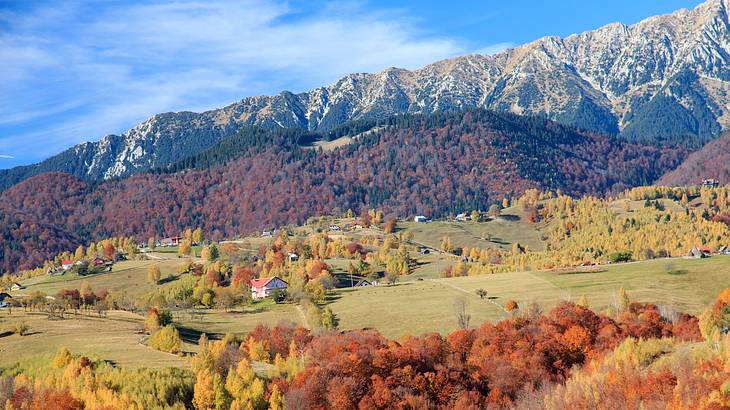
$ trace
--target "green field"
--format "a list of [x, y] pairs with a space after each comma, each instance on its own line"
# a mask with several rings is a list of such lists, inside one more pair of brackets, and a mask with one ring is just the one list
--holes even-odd
[[[709, 259], [699, 260], [672, 259], [608, 266], [604, 272], [562, 274], [546, 272], [521, 272], [469, 277], [409, 281], [393, 286], [384, 286], [336, 291], [331, 300], [330, 306], [341, 319], [341, 329], [377, 328], [389, 338], [431, 331], [447, 332], [457, 328], [453, 303], [460, 298], [467, 298], [473, 327], [486, 320], [493, 321], [506, 317], [506, 313], [493, 303], [504, 305], [507, 300], [515, 299], [521, 307], [534, 302], [546, 310], [563, 300], [576, 301], [585, 293], [592, 309], [602, 311], [612, 304], [616, 293], [621, 286], [626, 288], [632, 300], [670, 306], [679, 311], [698, 314], [713, 301], [719, 292], [730, 285], [730, 256], [717, 256]], [[487, 290], [494, 303], [479, 298], [474, 291], [480, 288]], [[675, 271], [684, 271], [677, 274], [668, 274], [668, 264]]]
[[217, 309], [212, 309], [204, 311], [202, 319], [196, 318], [192, 319], [187, 315], [181, 313], [175, 314], [175, 322], [185, 327], [209, 334], [223, 335], [227, 333], [238, 335], [243, 335], [254, 329], [259, 323], [271, 327], [281, 324], [289, 324], [302, 325], [304, 320], [294, 304], [274, 304], [269, 301], [250, 307], [233, 309], [227, 312]]
[[540, 237], [540, 233], [536, 226], [526, 221], [523, 214], [516, 208], [516, 207], [504, 209], [500, 217], [484, 222], [459, 222], [437, 221], [427, 223], [407, 222], [399, 222], [398, 228], [411, 231], [414, 235], [412, 241], [435, 248], [440, 248], [440, 242], [443, 237], [448, 236], [455, 247], [503, 248], [508, 249], [515, 243], [523, 245], [528, 245], [530, 250], [539, 251], [544, 249], [544, 244]]
[[[109, 312], [106, 318], [81, 314], [75, 317], [72, 313], [63, 320], [49, 320], [46, 314], [38, 312], [26, 312], [16, 308], [9, 315], [5, 309], [0, 310], [0, 333], [20, 322], [29, 325], [29, 334], [25, 336], [13, 335], [0, 336], [0, 367], [10, 366], [15, 363], [52, 357], [60, 348], [65, 346], [77, 353], [110, 361], [123, 366], [138, 367], [151, 367], [186, 366], [186, 358], [151, 349], [140, 343], [143, 335], [139, 331], [142, 327], [143, 318], [136, 314], [120, 311]], [[193, 350], [194, 346], [185, 345], [185, 350]]]
[[37, 291], [52, 295], [64, 288], [79, 288], [84, 281], [95, 290], [106, 289], [110, 291], [125, 291], [130, 298], [135, 298], [154, 290], [158, 286], [147, 282], [147, 270], [150, 265], [159, 265], [163, 280], [174, 280], [177, 276], [176, 272], [178, 265], [182, 263], [182, 259], [172, 258], [170, 259], [122, 261], [114, 264], [112, 271], [91, 275], [81, 276], [69, 273], [61, 276], [41, 276], [22, 282], [27, 288], [18, 294], [26, 294]]
[[[171, 255], [170, 254], [176, 255], [178, 251], [179, 246], [173, 246], [165, 247], [162, 246], [154, 248], [155, 253]], [[203, 246], [197, 245], [191, 247], [192, 255], [199, 256]]]
[[[699, 314], [726, 287], [730, 286], [730, 256], [717, 256], [704, 260], [668, 259], [604, 266], [601, 271], [577, 273], [521, 272], [443, 279], [439, 278], [439, 271], [454, 262], [454, 256], [435, 252], [422, 256], [413, 252], [419, 263], [413, 274], [402, 278], [397, 285], [339, 289], [330, 293], [327, 304], [339, 317], [341, 330], [375, 328], [385, 336], [395, 338], [435, 331], [445, 333], [457, 328], [454, 305], [460, 298], [467, 301], [472, 326], [479, 326], [482, 322], [499, 320], [509, 315], [500, 307], [513, 298], [523, 307], [534, 302], [546, 311], [564, 299], [576, 301], [585, 293], [593, 310], [603, 311], [614, 302], [614, 296], [620, 287], [625, 287], [633, 300], [670, 306], [678, 311]], [[59, 320], [48, 320], [45, 314], [24, 312], [16, 307], [11, 316], [0, 310], [0, 367], [16, 361], [51, 356], [63, 345], [75, 351], [129, 366], [153, 366], [184, 365], [184, 358], [155, 351], [140, 343], [143, 315], [112, 311], [107, 318], [85, 315]], [[39, 291], [52, 295], [64, 288], [79, 288], [84, 281], [96, 290], [123, 291], [133, 300], [163, 286], [173, 286], [178, 277], [175, 271], [182, 260], [170, 257], [165, 259], [120, 262], [115, 264], [112, 272], [81, 277], [71, 274], [58, 277], [37, 277], [24, 282], [23, 294]], [[214, 309], [204, 311], [202, 318], [191, 319], [184, 311], [174, 312], [175, 320], [191, 342], [194, 335], [205, 332], [215, 337], [227, 333], [244, 334], [260, 323], [271, 326], [283, 323], [306, 324], [303, 313], [293, 304], [278, 305], [265, 301], [226, 312]], [[497, 236], [494, 221], [481, 223], [458, 223], [400, 224], [414, 231], [414, 241], [421, 241], [419, 235], [435, 238], [447, 233], [457, 245], [484, 230], [491, 230], [492, 240]], [[165, 285], [152, 285], [147, 280], [147, 268], [152, 264], [160, 266]], [[30, 335], [23, 337], [1, 333], [13, 327], [18, 321], [30, 325]], [[343, 274], [351, 260], [338, 258], [327, 260], [336, 274]], [[530, 244], [528, 236], [511, 235], [502, 224], [500, 238]], [[488, 299], [480, 299], [475, 292], [479, 287], [488, 291]], [[185, 351], [195, 352], [195, 344], [185, 344]], [[518, 220], [508, 220], [508, 224], [523, 224]], [[540, 232], [533, 229], [534, 239]]]
[[[67, 314], [65, 319], [49, 320], [44, 312], [24, 312], [22, 308], [14, 308], [10, 314], [6, 309], [0, 310], [0, 367], [8, 366], [18, 361], [52, 357], [60, 347], [65, 346], [77, 353], [96, 357], [126, 366], [139, 367], [185, 366], [187, 362], [184, 358], [150, 349], [141, 342], [143, 336], [140, 332], [144, 319], [143, 315], [121, 311], [109, 311], [107, 318], [100, 318], [95, 314]], [[182, 260], [176, 258], [164, 259], [119, 262], [114, 265], [113, 271], [81, 277], [71, 273], [56, 277], [44, 276], [33, 278], [23, 282], [27, 289], [13, 293], [21, 297], [37, 290], [52, 296], [62, 289], [78, 289], [85, 281], [95, 290], [123, 291], [133, 300], [155, 290], [158, 286], [147, 281], [147, 270], [150, 265], [160, 266], [163, 280], [168, 277], [168, 282], [160, 286], [172, 286], [177, 277], [176, 270]], [[294, 304], [277, 305], [270, 301], [262, 301], [244, 309], [238, 308], [227, 312], [217, 309], [204, 310], [202, 317], [192, 318], [183, 311], [173, 311], [175, 323], [193, 334], [203, 332], [216, 336], [231, 333], [241, 335], [250, 331], [259, 324], [274, 326], [281, 323], [303, 324], [303, 318]], [[7, 331], [13, 329], [17, 323], [26, 323], [30, 328], [28, 336], [9, 335]], [[196, 352], [196, 344], [186, 343], [183, 349], [187, 352]]]

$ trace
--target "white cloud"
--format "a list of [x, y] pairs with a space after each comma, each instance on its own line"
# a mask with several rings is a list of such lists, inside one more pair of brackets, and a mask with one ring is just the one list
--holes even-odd
[[0, 29], [0, 75], [4, 80], [0, 87], [0, 148], [11, 148], [19, 156], [34, 155], [33, 159], [48, 156], [78, 142], [97, 139], [108, 133], [119, 133], [157, 112], [184, 110], [197, 111], [221, 106], [250, 95], [277, 93], [284, 89], [299, 92], [333, 82], [347, 73], [378, 71], [391, 66], [414, 68], [464, 52], [465, 48], [455, 40], [424, 35], [413, 22], [396, 10], [366, 12], [355, 3], [305, 13], [282, 3], [250, 0], [241, 2], [216, 1], [208, 2], [185, 1], [131, 5], [116, 2], [46, 6], [21, 13], [3, 12], [0, 16], [4, 29]]
[[515, 47], [515, 43], [509, 42], [501, 42], [503, 43], [498, 43], [487, 46], [477, 50], [474, 52], [477, 54], [493, 55], [503, 51], [507, 49]]
[[0, 154], [0, 159], [14, 159], [15, 157], [10, 155]]

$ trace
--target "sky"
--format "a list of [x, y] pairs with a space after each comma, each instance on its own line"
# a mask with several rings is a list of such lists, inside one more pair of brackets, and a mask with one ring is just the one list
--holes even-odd
[[35, 163], [83, 141], [95, 141], [108, 134], [119, 134], [157, 113], [182, 110], [201, 111], [223, 106], [248, 96], [277, 94], [283, 90], [300, 92], [335, 82], [339, 78], [351, 72], [375, 72], [390, 67], [414, 69], [435, 61], [468, 53], [490, 54], [549, 35], [567, 36], [617, 21], [630, 24], [650, 16], [699, 5], [699, 0], [497, 0], [461, 1], [413, 0], [405, 1], [361, 0], [338, 2], [316, 0], [268, 1], [247, 0], [231, 1], [71, 1], [0, 0], [0, 168]]

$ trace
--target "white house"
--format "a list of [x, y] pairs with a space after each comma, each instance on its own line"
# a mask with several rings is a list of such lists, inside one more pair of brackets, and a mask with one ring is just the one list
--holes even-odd
[[159, 242], [161, 246], [166, 247], [170, 247], [177, 246], [181, 243], [183, 238], [180, 236], [172, 236], [174, 237], [161, 238]]
[[25, 289], [25, 286], [22, 285], [16, 282], [11, 286], [11, 290], [16, 291]]
[[10, 304], [8, 300], [12, 298], [10, 294], [4, 292], [0, 292], [0, 308], [2, 308], [10, 306]]
[[417, 215], [419, 216], [415, 216], [414, 219], [415, 222], [424, 223], [428, 220], [427, 219], [426, 217], [422, 215]]
[[73, 261], [71, 260], [63, 260], [61, 264], [62, 269], [65, 271], [70, 270], [73, 265]]
[[713, 179], [704, 179], [702, 182], [702, 186], [705, 188], [717, 188], [721, 185], [720, 184], [719, 180]]
[[270, 296], [273, 291], [278, 290], [283, 291], [288, 288], [288, 283], [279, 278], [275, 276], [270, 278], [252, 279], [250, 285], [251, 285], [252, 299], [260, 299], [265, 298]]

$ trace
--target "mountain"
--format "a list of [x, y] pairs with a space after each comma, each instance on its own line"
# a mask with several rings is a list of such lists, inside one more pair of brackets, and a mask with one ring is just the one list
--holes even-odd
[[4, 240], [1, 270], [13, 270], [37, 264], [64, 244], [67, 249], [109, 236], [134, 236], [143, 241], [149, 236], [178, 234], [183, 228], [201, 226], [214, 241], [265, 228], [303, 222], [310, 216], [378, 208], [400, 217], [423, 213], [434, 217], [474, 209], [487, 209], [489, 205], [530, 188], [558, 189], [571, 194], [601, 194], [651, 182], [686, 158], [683, 148], [661, 148], [633, 143], [560, 125], [545, 119], [473, 110], [460, 113], [400, 116], [357, 137], [353, 142], [328, 151], [301, 147], [302, 140], [312, 141], [319, 135], [302, 131], [246, 129], [188, 160], [180, 172], [141, 173], [130, 177], [92, 184], [67, 174], [51, 173], [36, 176], [5, 191], [0, 206], [0, 235]]
[[543, 115], [558, 122], [604, 133], [619, 134], [630, 140], [658, 141], [706, 141], [730, 126], [730, 26], [728, 20], [729, 0], [710, 0], [694, 9], [651, 18], [630, 26], [618, 23], [566, 38], [548, 37], [493, 55], [471, 55], [440, 61], [414, 71], [392, 68], [376, 74], [351, 74], [329, 86], [298, 94], [283, 92], [278, 95], [250, 97], [223, 108], [200, 113], [182, 112], [156, 115], [121, 135], [108, 135], [98, 142], [84, 143], [37, 165], [0, 171], [0, 190], [41, 172], [61, 171], [89, 180], [109, 179], [167, 165], [207, 148], [245, 126], [326, 130], [354, 120], [387, 118], [399, 114], [462, 110], [476, 107], [527, 115]]
[[705, 145], [702, 149], [691, 154], [680, 166], [664, 175], [657, 183], [659, 184], [672, 186], [689, 185], [699, 185], [703, 179], [716, 179], [722, 184], [730, 184], [730, 133], [725, 133], [723, 136]]

